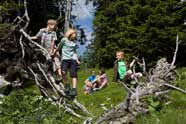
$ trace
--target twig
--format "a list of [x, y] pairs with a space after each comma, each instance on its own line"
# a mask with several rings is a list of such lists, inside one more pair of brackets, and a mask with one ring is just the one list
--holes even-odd
[[166, 90], [164, 91], [156, 92], [155, 95], [158, 96], [164, 94], [168, 94], [166, 93], [170, 92], [170, 90]]
[[22, 51], [22, 57], [23, 59], [25, 55], [24, 46], [22, 40], [23, 39], [23, 35], [20, 36], [20, 41], [19, 39]]
[[77, 117], [82, 119], [86, 119], [86, 117], [84, 117], [78, 114], [73, 110], [70, 108], [66, 106], [65, 105], [64, 109], [71, 114]]
[[181, 92], [186, 94], [186, 91], [173, 85], [166, 83], [164, 85], [170, 88], [175, 89]]
[[143, 73], [146, 74], [146, 66], [144, 57], [143, 56], [142, 61]]
[[140, 103], [139, 100], [139, 84], [136, 89], [135, 96], [136, 94], [136, 103], [139, 104]]
[[173, 67], [176, 60], [177, 53], [179, 44], [179, 37], [177, 33], [176, 44], [176, 48], [174, 53], [173, 60], [171, 64], [171, 67]]
[[121, 83], [127, 90], [128, 91], [132, 94], [134, 94], [134, 93], [124, 82], [120, 81], [117, 82]]
[[55, 80], [53, 76], [52, 77], [51, 73], [48, 73], [47, 75], [52, 84], [56, 89], [59, 95], [62, 96], [66, 96], [64, 92], [64, 88], [63, 84], [61, 84], [57, 85], [55, 82]]

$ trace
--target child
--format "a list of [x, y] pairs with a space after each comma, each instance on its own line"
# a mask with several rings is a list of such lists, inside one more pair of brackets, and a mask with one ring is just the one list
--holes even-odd
[[[123, 60], [124, 58], [124, 53], [121, 51], [117, 51], [116, 54], [116, 61], [114, 63], [114, 77], [113, 81], [117, 82], [118, 78], [120, 81], [124, 81], [125, 83], [129, 83], [129, 81], [134, 80], [136, 78], [142, 77], [142, 73], [132, 73], [132, 71], [131, 70], [127, 70], [127, 65], [125, 61]], [[132, 67], [135, 61], [134, 61], [128, 66], [131, 67]]]
[[88, 93], [90, 93], [92, 89], [92, 83], [96, 78], [95, 71], [92, 71], [91, 77], [90, 75], [85, 81], [84, 90], [83, 91], [85, 95]]
[[[78, 47], [76, 42], [77, 34], [75, 29], [70, 28], [66, 31], [65, 36], [65, 37], [61, 39], [61, 43], [60, 41], [58, 48], [53, 52], [54, 56], [56, 52], [60, 49], [62, 50], [62, 73], [65, 84], [65, 92], [66, 94], [74, 97], [77, 96], [77, 92], [76, 88], [77, 82], [77, 67], [80, 62], [78, 59], [77, 54], [77, 49]], [[70, 93], [70, 84], [67, 80], [67, 70], [70, 69], [70, 75], [72, 79], [72, 83], [73, 83], [71, 94]]]
[[103, 68], [99, 70], [99, 75], [95, 78], [97, 79], [93, 81], [93, 91], [99, 90], [106, 86], [107, 86], [108, 81], [107, 76], [104, 69]]
[[[36, 36], [31, 37], [31, 39], [40, 39], [41, 41], [41, 45], [48, 51], [51, 56], [52, 56], [52, 54], [55, 48], [55, 41], [57, 40], [57, 36], [55, 31], [57, 26], [57, 24], [56, 20], [50, 19], [49, 19], [47, 23], [47, 27], [45, 28], [40, 29], [39, 31], [36, 35]], [[61, 79], [62, 75], [61, 68], [60, 56], [58, 52], [56, 55], [52, 57], [53, 67], [53, 71], [58, 73], [58, 74]]]
[[[114, 63], [114, 77], [113, 81], [117, 81], [119, 80], [123, 82], [128, 86], [130, 87], [130, 84], [132, 80], [135, 80], [135, 78], [139, 78], [143, 76], [142, 75], [141, 73], [132, 73], [132, 71], [131, 70], [127, 70], [127, 67], [125, 62], [124, 61], [124, 53], [121, 51], [117, 51], [116, 54], [116, 61]], [[128, 111], [129, 104], [130, 100], [131, 92], [128, 91], [128, 94], [125, 101], [126, 101], [124, 108], [125, 109]], [[135, 61], [134, 61], [129, 65], [130, 69], [133, 65]], [[136, 88], [136, 86], [138, 84], [134, 84]]]

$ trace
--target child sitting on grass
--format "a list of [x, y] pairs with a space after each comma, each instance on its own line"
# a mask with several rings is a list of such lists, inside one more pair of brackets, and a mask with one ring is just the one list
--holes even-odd
[[90, 75], [85, 81], [85, 83], [84, 87], [83, 92], [85, 95], [91, 92], [93, 84], [92, 86], [92, 84], [95, 79], [96, 79], [96, 75], [94, 69], [91, 73], [91, 77]]
[[97, 79], [93, 81], [93, 91], [96, 91], [101, 89], [106, 86], [107, 86], [108, 81], [107, 76], [105, 72], [105, 69], [101, 68], [99, 71], [99, 75], [95, 78]]

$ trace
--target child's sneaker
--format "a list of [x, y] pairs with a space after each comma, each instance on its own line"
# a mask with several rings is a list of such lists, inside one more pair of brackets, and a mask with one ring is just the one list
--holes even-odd
[[72, 90], [70, 96], [75, 96], [73, 97], [77, 96], [77, 92], [76, 88], [72, 88]]
[[98, 88], [94, 88], [93, 91], [98, 91], [100, 89]]
[[66, 84], [64, 91], [66, 95], [69, 95], [70, 93], [70, 88], [71, 90], [70, 85], [71, 84], [67, 83]]

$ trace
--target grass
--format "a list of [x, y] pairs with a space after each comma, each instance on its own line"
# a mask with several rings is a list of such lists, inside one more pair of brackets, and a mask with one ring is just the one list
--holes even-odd
[[[78, 93], [79, 93], [77, 98], [82, 104], [86, 106], [91, 113], [97, 117], [98, 117], [105, 112], [104, 111], [101, 106], [101, 104], [105, 104], [105, 106], [109, 109], [113, 107], [123, 101], [126, 95], [126, 92], [121, 85], [114, 82], [112, 82], [112, 77], [113, 73], [111, 69], [106, 71], [107, 74], [109, 78], [109, 86], [104, 89], [93, 94], [89, 95], [83, 95], [83, 94], [82, 90], [84, 85], [84, 80], [90, 75], [90, 71], [80, 71], [79, 74], [78, 89]], [[169, 100], [166, 101], [171, 103], [167, 105], [164, 105], [161, 111], [160, 112], [156, 112], [148, 115], [142, 115], [137, 118], [136, 123], [139, 124], [185, 124], [186, 120], [186, 98], [185, 94], [179, 92], [174, 90], [172, 90], [169, 94], [169, 96], [173, 99]], [[186, 82], [185, 84], [186, 76], [186, 68], [180, 68], [182, 69], [178, 69], [179, 78], [175, 81], [176, 85], [184, 89], [186, 88]]]
[[[186, 120], [186, 95], [177, 91], [174, 90], [170, 92], [169, 95], [172, 98], [166, 102], [170, 102], [170, 104], [164, 106], [161, 111], [154, 114], [153, 115], [141, 116], [138, 118], [137, 119], [136, 123], [139, 124], [185, 124]], [[179, 86], [181, 88], [185, 89], [186, 87], [186, 68], [180, 68], [182, 69], [178, 69], [179, 74], [179, 78], [176, 81], [177, 86]]]
[[[89, 70], [80, 70], [78, 73], [78, 83], [77, 87], [78, 93], [77, 100], [87, 108], [94, 116], [94, 121], [106, 111], [102, 106], [106, 107], [108, 110], [120, 103], [124, 100], [126, 95], [126, 91], [120, 84], [113, 82], [112, 81], [113, 71], [114, 70], [110, 69], [106, 71], [109, 81], [108, 86], [101, 90], [89, 95], [84, 95], [83, 92], [83, 88], [85, 79], [89, 76], [91, 71]], [[136, 121], [136, 124], [185, 124], [186, 120], [186, 98], [185, 94], [183, 94], [177, 91], [172, 91], [168, 94], [173, 98], [170, 100], [165, 101], [167, 102], [171, 101], [169, 105], [164, 105], [161, 111], [152, 113], [153, 114], [139, 116]], [[49, 104], [45, 104], [41, 102], [40, 107], [44, 104], [44, 110], [40, 112], [40, 116], [37, 115], [41, 122], [47, 124], [59, 124], [63, 122], [65, 124], [81, 124], [85, 120], [79, 119], [68, 114], [64, 114], [63, 110], [62, 110], [58, 108], [54, 108], [55, 106]], [[176, 80], [176, 85], [184, 89], [186, 88], [186, 82], [185, 84], [186, 76], [186, 68], [181, 68], [183, 69], [178, 69], [179, 74], [179, 78], [180, 79]], [[33, 96], [38, 95], [39, 95], [39, 91], [36, 85], [31, 85], [26, 88], [23, 89], [24, 92], [28, 92], [29, 94], [33, 94]], [[33, 117], [28, 114], [28, 117], [32, 119], [29, 124], [33, 124], [37, 121], [32, 120], [35, 118], [34, 116], [38, 113], [34, 113], [33, 112]], [[41, 115], [44, 115], [41, 113], [48, 113], [47, 118], [43, 120]], [[7, 103], [11, 104], [11, 100], [10, 99]], [[30, 106], [28, 105], [27, 109]], [[21, 102], [21, 104], [25, 104], [23, 103]], [[10, 123], [12, 123], [11, 121], [10, 119]], [[9, 124], [8, 122], [5, 124]], [[20, 123], [21, 124], [24, 122]]]
[[103, 109], [101, 105], [103, 105], [108, 109], [109, 109], [113, 107], [123, 101], [124, 98], [126, 94], [125, 90], [122, 88], [120, 87], [122, 86], [114, 82], [112, 82], [112, 70], [107, 70], [106, 72], [108, 77], [109, 83], [108, 81], [108, 86], [101, 90], [93, 93], [92, 94], [84, 95], [83, 92], [83, 88], [85, 79], [91, 74], [90, 71], [80, 71], [78, 77], [78, 95], [77, 100], [81, 103], [86, 106], [89, 111], [96, 117], [98, 117], [102, 114], [103, 114], [105, 110]]

